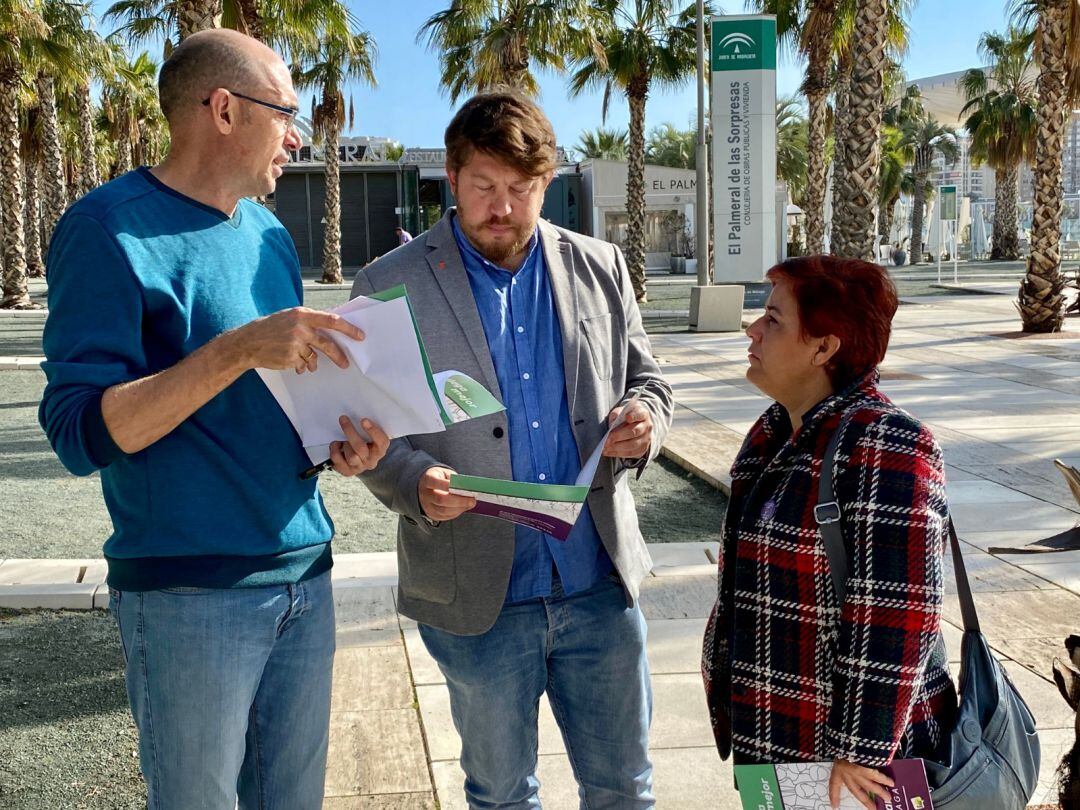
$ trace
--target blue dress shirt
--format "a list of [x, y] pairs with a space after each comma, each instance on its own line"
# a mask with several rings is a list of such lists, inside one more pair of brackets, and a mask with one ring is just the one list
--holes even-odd
[[[555, 484], [573, 484], [581, 468], [579, 451], [572, 431], [566, 389], [561, 331], [538, 234], [533, 235], [527, 257], [516, 274], [499, 267], [482, 257], [469, 242], [454, 217], [453, 229], [477, 306], [507, 412], [512, 471], [516, 481]], [[614, 568], [603, 545], [586, 504], [567, 541], [560, 541], [547, 534], [519, 525], [515, 526], [515, 552], [506, 602], [511, 603], [551, 595], [553, 562], [566, 595], [588, 589]]]

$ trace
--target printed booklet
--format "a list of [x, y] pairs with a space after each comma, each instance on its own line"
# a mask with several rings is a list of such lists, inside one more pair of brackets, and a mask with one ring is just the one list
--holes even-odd
[[[762, 765], [736, 765], [734, 769], [744, 810], [831, 810], [828, 793], [828, 785], [832, 762]], [[892, 799], [887, 803], [879, 797], [876, 801], [877, 810], [933, 810], [923, 760], [919, 759], [896, 760], [881, 770], [893, 779], [895, 786], [891, 789]], [[842, 789], [840, 810], [866, 810], [846, 789]]]

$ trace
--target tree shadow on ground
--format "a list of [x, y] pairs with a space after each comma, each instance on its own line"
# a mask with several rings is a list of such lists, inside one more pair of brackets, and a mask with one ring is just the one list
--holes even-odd
[[6, 708], [0, 714], [0, 730], [62, 722], [85, 716], [114, 712], [128, 707], [123, 677], [123, 662], [117, 628], [111, 617], [99, 611], [91, 612], [44, 611], [30, 612], [0, 609], [0, 704]]

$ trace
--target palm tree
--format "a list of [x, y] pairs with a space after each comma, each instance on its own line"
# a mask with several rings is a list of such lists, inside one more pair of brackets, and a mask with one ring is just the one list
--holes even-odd
[[912, 170], [914, 182], [911, 219], [911, 264], [921, 264], [923, 253], [922, 231], [926, 200], [926, 191], [934, 157], [940, 153], [948, 164], [954, 162], [959, 153], [955, 130], [941, 124], [924, 110], [918, 115], [906, 122], [903, 127], [906, 138], [911, 145], [914, 157]]
[[833, 253], [873, 261], [875, 235], [873, 225], [878, 196], [881, 129], [885, 97], [885, 76], [894, 57], [906, 49], [907, 35], [906, 17], [911, 4], [909, 0], [860, 0], [855, 4], [850, 43], [850, 84], [846, 94], [846, 102], [841, 106], [838, 92], [836, 157], [842, 161], [838, 172], [834, 172], [834, 186], [838, 191], [838, 203], [833, 212]]
[[777, 17], [777, 33], [783, 46], [796, 49], [808, 61], [801, 90], [808, 102], [808, 126], [805, 148], [805, 182], [802, 206], [806, 215], [807, 250], [812, 254], [823, 253], [825, 228], [825, 194], [827, 183], [827, 158], [826, 145], [829, 119], [828, 100], [835, 81], [832, 69], [834, 58], [848, 27], [843, 25], [845, 7], [851, 4], [846, 0], [754, 0], [753, 5], [758, 12], [773, 14]]
[[[612, 22], [601, 34], [602, 53], [579, 60], [578, 68], [570, 79], [570, 95], [575, 98], [588, 88], [604, 88], [602, 119], [605, 119], [612, 90], [620, 90], [627, 97], [630, 114], [627, 193], [628, 224], [626, 258], [637, 302], [646, 301], [644, 234], [645, 195], [644, 180], [645, 152], [645, 112], [648, 95], [654, 87], [676, 87], [684, 83], [694, 72], [696, 65], [696, 3], [690, 2], [679, 11], [672, 0], [596, 0], [596, 7]], [[710, 4], [706, 2], [706, 14], [712, 14]]]
[[41, 229], [42, 217], [39, 177], [40, 173], [40, 156], [42, 152], [42, 132], [40, 107], [36, 99], [24, 104], [20, 112], [20, 155], [22, 162], [25, 199], [23, 217], [25, 251], [27, 274], [30, 278], [40, 277], [44, 275]]
[[786, 183], [793, 200], [801, 203], [805, 202], [808, 189], [808, 122], [798, 101], [794, 97], [778, 98], [776, 105], [776, 176]]
[[651, 130], [647, 141], [645, 161], [647, 164], [684, 169], [694, 169], [696, 164], [696, 147], [697, 133], [694, 129], [678, 130], [669, 122]]
[[323, 283], [341, 283], [340, 182], [338, 143], [340, 134], [346, 123], [351, 127], [353, 123], [353, 106], [350, 99], [346, 118], [346, 101], [343, 90], [349, 81], [356, 80], [375, 87], [374, 63], [377, 57], [376, 43], [368, 31], [357, 31], [346, 37], [327, 36], [313, 48], [298, 53], [299, 61], [293, 68], [293, 78], [298, 89], [314, 89], [318, 95], [312, 99], [312, 126], [317, 140], [322, 142], [326, 175], [325, 189]]
[[84, 5], [68, 0], [44, 0], [42, 16], [49, 29], [48, 37], [36, 40], [30, 56], [30, 65], [36, 69], [35, 79], [39, 119], [42, 130], [40, 162], [43, 211], [41, 228], [44, 242], [48, 244], [53, 228], [67, 206], [68, 197], [57, 100], [57, 88], [73, 86], [81, 69], [77, 44], [84, 35], [84, 19], [88, 12]]
[[448, 92], [452, 103], [464, 94], [501, 86], [514, 88], [530, 96], [538, 96], [539, 88], [532, 66], [563, 73], [568, 58], [602, 54], [594, 30], [602, 19], [587, 0], [451, 0], [450, 6], [427, 19], [417, 33], [417, 42], [426, 41], [429, 49], [440, 54], [441, 75], [439, 84]]
[[163, 42], [165, 59], [170, 54], [173, 47], [188, 36], [199, 31], [217, 27], [222, 14], [222, 0], [118, 0], [106, 10], [103, 19], [119, 21], [122, 25], [113, 33], [125, 35], [132, 44], [158, 39]]
[[989, 65], [988, 69], [971, 69], [964, 74], [961, 83], [967, 102], [961, 113], [966, 115], [965, 127], [971, 136], [971, 154], [973, 161], [987, 162], [996, 172], [996, 201], [993, 228], [992, 259], [1016, 260], [1020, 254], [1017, 219], [1018, 176], [1021, 163], [1034, 160], [1038, 128], [1036, 87], [1027, 74], [1032, 64], [1030, 35], [1012, 27], [1006, 35], [985, 32], [980, 41], [980, 53]]
[[889, 241], [893, 226], [896, 204], [902, 194], [912, 195], [914, 190], [914, 178], [908, 167], [914, 162], [914, 152], [904, 130], [900, 127], [886, 123], [882, 130], [879, 196], [879, 243], [883, 244]]
[[1017, 296], [1023, 331], [1041, 333], [1061, 331], [1064, 320], [1064, 282], [1060, 265], [1060, 249], [1062, 198], [1062, 156], [1069, 109], [1080, 99], [1080, 11], [1076, 0], [1020, 0], [1014, 7], [1018, 17], [1026, 22], [1035, 22], [1036, 55], [1040, 68], [1038, 80], [1038, 134], [1035, 164], [1035, 185], [1031, 246], [1026, 275]]
[[585, 159], [598, 159], [614, 161], [625, 161], [627, 153], [627, 130], [606, 129], [599, 127], [594, 131], [583, 130], [574, 149]]
[[19, 97], [26, 78], [25, 73], [29, 42], [46, 37], [49, 32], [42, 16], [41, 3], [37, 0], [0, 0], [0, 206], [2, 210], [3, 274], [0, 308], [17, 309], [37, 308], [29, 299], [25, 250], [23, 173], [19, 124]]
[[141, 164], [156, 153], [160, 154], [164, 126], [157, 100], [156, 85], [157, 64], [144, 51], [133, 61], [128, 61], [119, 50], [114, 55], [114, 73], [105, 80], [102, 91], [102, 123], [116, 146], [116, 160], [110, 176], [118, 176]]

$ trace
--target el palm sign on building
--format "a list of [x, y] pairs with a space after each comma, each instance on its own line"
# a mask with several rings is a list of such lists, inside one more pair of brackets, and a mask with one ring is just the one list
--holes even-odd
[[776, 17], [757, 15], [716, 17], [711, 19], [711, 60], [712, 78], [711, 117], [713, 137], [713, 178], [712, 201], [714, 208], [715, 278], [718, 283], [759, 282], [776, 260], [775, 119]]

